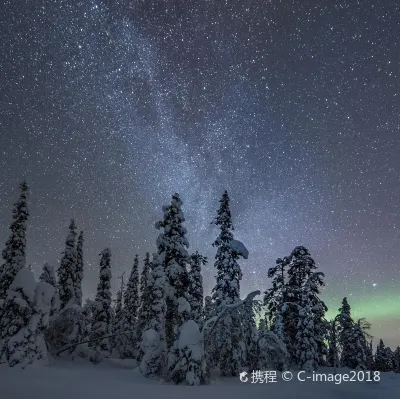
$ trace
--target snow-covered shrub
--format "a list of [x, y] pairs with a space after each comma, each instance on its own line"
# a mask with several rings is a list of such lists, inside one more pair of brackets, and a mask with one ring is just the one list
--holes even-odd
[[171, 373], [170, 377], [175, 383], [179, 383], [185, 381], [190, 385], [199, 385], [206, 381], [206, 368], [204, 352], [204, 343], [197, 323], [192, 320], [187, 320], [182, 326], [177, 346], [178, 352], [178, 360]]
[[0, 362], [6, 362], [12, 367], [18, 365], [23, 368], [32, 363], [39, 361], [47, 362], [47, 349], [44, 337], [44, 333], [48, 326], [55, 293], [54, 287], [47, 283], [43, 282], [36, 283], [33, 273], [28, 268], [24, 268], [19, 271], [10, 287], [8, 291], [0, 324]]
[[153, 329], [148, 329], [142, 333], [141, 349], [143, 353], [143, 357], [140, 363], [139, 368], [141, 373], [146, 377], [157, 375], [159, 373], [162, 366], [162, 355], [164, 348], [163, 343], [158, 332]]

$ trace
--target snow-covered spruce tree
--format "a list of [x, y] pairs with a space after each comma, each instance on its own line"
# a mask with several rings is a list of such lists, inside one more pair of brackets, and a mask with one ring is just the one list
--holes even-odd
[[27, 221], [29, 214], [27, 203], [28, 192], [29, 188], [26, 182], [22, 182], [20, 185], [20, 195], [18, 200], [14, 205], [13, 212], [13, 220], [10, 226], [11, 233], [5, 245], [5, 248], [2, 252], [2, 257], [4, 262], [0, 267], [0, 313], [1, 311], [1, 305], [7, 296], [7, 291], [11, 285], [15, 277], [20, 270], [26, 266], [26, 256], [25, 252], [26, 248], [26, 237]]
[[375, 355], [375, 370], [383, 372], [392, 371], [393, 369], [393, 353], [390, 348], [385, 346], [382, 339], [380, 339]]
[[89, 338], [92, 326], [93, 318], [93, 303], [94, 301], [90, 299], [86, 299], [85, 303], [84, 303], [82, 311], [83, 319], [83, 325], [82, 336], [85, 340]]
[[289, 264], [289, 259], [285, 257], [284, 259], [278, 258], [276, 261], [276, 265], [268, 269], [268, 277], [272, 279], [272, 287], [267, 290], [264, 294], [264, 304], [267, 309], [267, 314], [271, 325], [271, 329], [284, 344], [288, 345], [286, 334], [286, 329], [290, 328], [290, 318], [285, 316], [293, 313], [297, 313], [297, 309], [289, 300], [287, 283], [286, 278], [286, 269]]
[[382, 339], [380, 339], [379, 343], [376, 350], [375, 357], [375, 361], [374, 366], [375, 370], [385, 372], [387, 368], [387, 360], [386, 355], [385, 346]]
[[45, 263], [43, 267], [42, 272], [39, 278], [39, 281], [45, 282], [51, 285], [56, 288], [57, 283], [56, 278], [54, 267], [50, 265], [47, 263]]
[[111, 333], [111, 317], [112, 313], [111, 304], [111, 250], [107, 248], [100, 253], [101, 258], [100, 263], [100, 280], [98, 284], [95, 300], [92, 305], [93, 309], [92, 320], [92, 326], [90, 336], [91, 344], [88, 346], [95, 351], [91, 358], [91, 362], [98, 363], [104, 358], [110, 356], [110, 337], [105, 337]]
[[242, 351], [243, 357], [243, 363], [248, 366], [255, 363], [255, 357], [257, 356], [257, 352], [258, 330], [256, 325], [255, 316], [255, 310], [257, 302], [254, 301], [245, 303], [240, 309], [243, 345]]
[[387, 371], [393, 371], [393, 358], [394, 354], [390, 347], [386, 347], [386, 351], [387, 365]]
[[400, 346], [397, 346], [397, 347], [394, 352], [393, 357], [393, 371], [396, 373], [400, 373]]
[[324, 286], [324, 274], [316, 271], [317, 267], [307, 248], [298, 245], [292, 252], [289, 258], [289, 262], [287, 274], [288, 276], [287, 290], [288, 304], [285, 314], [285, 331], [289, 353], [293, 360], [297, 358], [293, 344], [296, 340], [297, 328], [299, 317], [298, 312], [304, 307], [303, 298], [303, 288], [306, 284], [310, 285], [307, 289], [313, 317], [314, 335], [314, 339], [317, 344], [318, 364], [323, 364], [322, 360], [327, 354], [327, 349], [325, 344], [326, 324], [324, 316], [327, 309], [326, 305], [318, 296], [320, 293], [320, 287]]
[[[198, 353], [199, 351], [196, 345], [201, 345], [200, 332], [197, 324], [195, 327], [190, 319], [192, 313], [189, 302], [183, 297], [179, 297], [177, 301], [178, 303], [178, 315], [179, 319], [177, 324], [179, 327], [179, 334], [178, 339], [168, 353], [168, 378], [177, 384], [184, 382], [189, 371], [193, 374], [190, 379], [190, 385], [199, 385], [202, 378], [201, 373], [202, 353]], [[192, 344], [195, 348], [195, 352], [192, 351]], [[197, 338], [191, 337], [185, 335], [193, 335]], [[182, 330], [183, 327], [191, 332]], [[190, 320], [189, 324], [186, 323]]]
[[77, 275], [76, 274], [77, 253], [75, 243], [77, 235], [75, 221], [71, 219], [69, 227], [69, 232], [66, 240], [64, 253], [59, 268], [57, 272], [58, 276], [58, 288], [60, 300], [60, 308], [63, 309], [69, 304], [76, 304], [76, 296], [75, 291]]
[[327, 337], [328, 345], [328, 353], [326, 363], [328, 367], [339, 367], [340, 363], [339, 362], [339, 329], [338, 316], [337, 316], [328, 323]]
[[339, 342], [342, 349], [340, 361], [341, 366], [348, 367], [354, 369], [366, 369], [366, 364], [365, 348], [363, 347], [362, 336], [362, 331], [358, 325], [351, 319], [351, 310], [346, 297], [342, 302], [342, 306], [339, 310], [339, 319], [340, 327]]
[[207, 258], [197, 252], [191, 256], [191, 268], [189, 274], [190, 279], [189, 294], [189, 302], [191, 309], [191, 319], [195, 321], [199, 326], [200, 331], [203, 323], [203, 281], [201, 273], [202, 269], [207, 263]]
[[353, 340], [356, 351], [355, 349], [356, 361], [357, 363], [355, 368], [358, 370], [366, 370], [367, 368], [366, 346], [366, 342], [364, 333], [361, 328], [359, 324], [356, 323], [353, 328]]
[[368, 343], [367, 342], [366, 351], [365, 349], [366, 359], [366, 364], [367, 370], [373, 370], [374, 368], [374, 357], [373, 353], [372, 340]]
[[[227, 191], [225, 191], [220, 201], [220, 207], [217, 213], [217, 216], [212, 223], [216, 225], [220, 228], [220, 233], [213, 244], [217, 249], [215, 267], [217, 269], [216, 284], [212, 295], [217, 313], [225, 305], [233, 304], [240, 300], [240, 281], [242, 278], [242, 273], [238, 261], [240, 254], [233, 250], [230, 245], [234, 238], [232, 232], [233, 228], [229, 203], [230, 201]], [[239, 312], [236, 310], [225, 314], [216, 331], [216, 349], [219, 353], [219, 366], [221, 374], [225, 376], [235, 376], [239, 375], [241, 359], [242, 357], [241, 350], [242, 332]]]
[[135, 332], [137, 320], [139, 304], [139, 258], [136, 254], [126, 289], [123, 296], [123, 306], [124, 304], [123, 318], [124, 330], [128, 332], [124, 341], [126, 345], [121, 350], [121, 358], [136, 358], [137, 356], [135, 349], [137, 346], [136, 336]]
[[59, 297], [57, 289], [57, 284], [55, 271], [54, 267], [50, 265], [46, 262], [43, 267], [43, 270], [39, 278], [39, 281], [44, 282], [53, 286], [54, 290], [54, 294], [50, 316], [52, 316], [57, 312], [58, 312], [60, 305]]
[[121, 357], [121, 348], [124, 348], [126, 345], [124, 341], [126, 340], [126, 335], [122, 334], [124, 330], [124, 318], [123, 311], [124, 313], [123, 304], [124, 282], [124, 272], [121, 277], [121, 284], [120, 288], [117, 292], [116, 297], [115, 306], [113, 310], [112, 325], [111, 329], [113, 336], [110, 342], [111, 342], [112, 352], [114, 352]]
[[142, 334], [141, 348], [143, 355], [139, 367], [140, 373], [146, 377], [163, 374], [166, 362], [166, 340], [165, 329], [166, 307], [166, 300], [167, 284], [164, 265], [159, 259], [157, 254], [154, 254], [151, 264], [151, 271], [148, 282], [148, 303], [149, 307], [146, 310], [147, 323]]
[[[210, 370], [215, 367], [218, 362], [218, 354], [216, 348], [217, 348], [216, 341], [216, 335], [217, 329], [213, 329], [213, 334], [210, 335], [208, 340], [207, 349], [205, 352], [207, 366]], [[204, 302], [205, 302], [204, 309], [204, 314], [203, 323], [215, 316], [216, 316], [216, 312], [214, 304], [211, 296], [206, 296]]]
[[84, 241], [83, 234], [82, 230], [79, 235], [77, 240], [76, 255], [77, 255], [76, 260], [76, 271], [74, 284], [75, 292], [76, 303], [80, 306], [82, 306], [82, 289], [83, 271], [84, 267], [83, 254], [83, 245]]
[[55, 292], [54, 287], [47, 283], [43, 282], [36, 283], [33, 273], [27, 268], [22, 268], [15, 277], [9, 289], [4, 306], [4, 311], [0, 323], [0, 363], [8, 363], [11, 367], [19, 365], [23, 368], [32, 363], [39, 361], [47, 361], [47, 351], [44, 337], [44, 333], [48, 325], [53, 300]]
[[178, 311], [178, 302], [179, 298], [188, 299], [188, 291], [190, 284], [189, 274], [186, 268], [189, 261], [189, 255], [187, 251], [189, 244], [186, 238], [186, 228], [182, 225], [185, 221], [184, 215], [181, 209], [182, 203], [179, 194], [175, 193], [172, 197], [171, 204], [163, 207], [164, 217], [162, 221], [156, 223], [156, 229], [164, 229], [159, 235], [157, 239], [158, 257], [158, 261], [164, 265], [167, 285], [166, 298], [167, 313], [166, 314], [166, 336], [167, 348], [169, 352], [168, 359], [168, 368], [170, 373], [177, 360], [174, 355], [177, 353], [177, 348], [182, 320], [181, 316]]
[[140, 362], [143, 356], [143, 351], [141, 350], [142, 334], [149, 322], [150, 308], [152, 304], [150, 303], [151, 297], [150, 299], [149, 283], [151, 276], [151, 269], [152, 265], [150, 259], [150, 254], [146, 252], [143, 268], [140, 277], [140, 291], [139, 304], [138, 315], [135, 332], [137, 346], [136, 347], [137, 360]]
[[297, 366], [302, 370], [309, 372], [316, 370], [318, 367], [319, 362], [318, 347], [315, 337], [315, 330], [312, 304], [311, 299], [312, 294], [311, 290], [310, 277], [308, 281], [301, 290], [301, 293], [299, 306], [297, 330], [295, 343], [296, 353], [295, 352]]
[[74, 220], [70, 220], [69, 231], [59, 269], [57, 270], [58, 280], [58, 294], [60, 306], [60, 310], [51, 318], [49, 327], [46, 336], [48, 344], [52, 353], [56, 353], [64, 346], [80, 342], [82, 340], [85, 323], [82, 307], [77, 303], [76, 294], [76, 280], [77, 282], [76, 268], [77, 254], [75, 245], [76, 237], [76, 228]]
[[211, 296], [206, 296], [204, 299], [204, 321], [209, 319], [214, 316], [214, 307]]

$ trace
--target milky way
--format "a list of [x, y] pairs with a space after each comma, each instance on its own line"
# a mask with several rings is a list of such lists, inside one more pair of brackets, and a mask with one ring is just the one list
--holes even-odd
[[[215, 252], [211, 245], [217, 233], [211, 224], [224, 188], [230, 192], [236, 237], [250, 249], [250, 259], [240, 262], [243, 269], [242, 294], [268, 287], [267, 270], [278, 257], [288, 255], [297, 244], [307, 246], [327, 278], [323, 295], [333, 315], [346, 295], [356, 317], [366, 317], [373, 325], [372, 334], [391, 345], [400, 344], [400, 267], [398, 259], [400, 222], [399, 61], [400, 14], [397, 1], [240, 1], [43, 1], [26, 2], [8, 0], [1, 14], [0, 71], [1, 78], [0, 105], [0, 242], [6, 242], [18, 182], [25, 177], [31, 188], [27, 259], [37, 274], [45, 261], [58, 265], [71, 216], [85, 233], [85, 262], [84, 295], [93, 297], [98, 277], [98, 253], [108, 245], [112, 251], [115, 277], [131, 267], [135, 253], [154, 252], [157, 233], [153, 224], [162, 217], [161, 205], [167, 204], [175, 191], [182, 195], [191, 250], [199, 250], [210, 258], [204, 273], [206, 294], [214, 284], [213, 260]], [[115, 292], [119, 279], [114, 278], [113, 286]]]

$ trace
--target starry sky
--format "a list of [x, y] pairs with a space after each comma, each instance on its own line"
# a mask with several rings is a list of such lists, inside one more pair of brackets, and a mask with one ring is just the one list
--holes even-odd
[[266, 272], [278, 257], [288, 255], [297, 244], [306, 246], [327, 278], [323, 296], [333, 317], [346, 295], [356, 317], [366, 317], [372, 324], [372, 334], [393, 346], [400, 343], [400, 267], [398, 253], [400, 238], [400, 144], [399, 57], [400, 20], [399, 3], [395, 0], [376, 1], [208, 0], [192, 2], [181, 0], [89, 0], [83, 1], [61, 0], [5, 0], [0, 17], [0, 199], [0, 242], [6, 242], [19, 180], [26, 178], [31, 187], [27, 258], [37, 274], [45, 261], [58, 267], [71, 216], [85, 233], [85, 261], [84, 296], [93, 296], [97, 285], [99, 252], [109, 245], [113, 253], [114, 293], [120, 283], [116, 277], [132, 267], [134, 253], [154, 252], [158, 233], [153, 224], [162, 217], [161, 205], [169, 203], [172, 193], [181, 193], [191, 251], [199, 250], [211, 260], [204, 272], [205, 293], [209, 293], [214, 283], [212, 243], [218, 232], [210, 223], [216, 213], [224, 189], [229, 190], [236, 238], [244, 242], [250, 252], [249, 260], [240, 261], [243, 271], [242, 296], [255, 289], [265, 290], [269, 285]]

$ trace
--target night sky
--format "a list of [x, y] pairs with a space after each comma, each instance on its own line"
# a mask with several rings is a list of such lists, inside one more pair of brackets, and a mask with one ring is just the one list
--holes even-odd
[[3, 3], [0, 18], [0, 243], [5, 243], [20, 179], [26, 178], [31, 188], [27, 258], [37, 274], [45, 261], [58, 267], [71, 216], [85, 233], [85, 259], [84, 296], [94, 296], [98, 277], [98, 253], [108, 245], [112, 251], [114, 294], [119, 282], [116, 277], [132, 267], [134, 253], [154, 252], [158, 233], [153, 224], [162, 217], [161, 205], [168, 204], [174, 191], [181, 194], [191, 252], [198, 250], [209, 257], [209, 265], [204, 272], [206, 295], [215, 283], [213, 265], [215, 250], [211, 245], [219, 231], [210, 223], [215, 215], [224, 189], [230, 191], [235, 237], [245, 243], [251, 253], [248, 260], [241, 261], [243, 276], [241, 294], [268, 288], [267, 269], [298, 245], [306, 246], [327, 278], [323, 296], [330, 310], [328, 316], [335, 315], [343, 297], [347, 296], [355, 317], [365, 317], [373, 324], [372, 335], [392, 346], [400, 344], [400, 134], [399, 63], [400, 14], [398, 0], [297, 1], [283, 0], [123, 1], [30, 1], [10, 0]]

